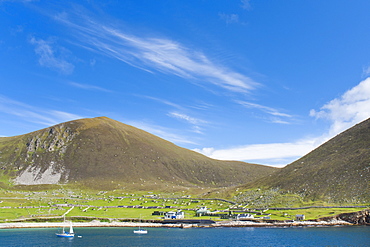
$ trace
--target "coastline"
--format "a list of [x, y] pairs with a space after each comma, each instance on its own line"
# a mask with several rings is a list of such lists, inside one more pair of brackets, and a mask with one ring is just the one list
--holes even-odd
[[[336, 226], [349, 226], [356, 225], [343, 220], [321, 221], [307, 221], [285, 222], [263, 223], [256, 222], [250, 221], [223, 221], [205, 225], [176, 223], [175, 224], [153, 223], [148, 223], [119, 222], [115, 221], [109, 222], [102, 222], [96, 220], [89, 222], [73, 222], [73, 226], [77, 228], [80, 227], [141, 227], [155, 228], [157, 227], [172, 228], [202, 228], [206, 227], [210, 228], [215, 227], [313, 227]], [[0, 223], [0, 229], [27, 228], [59, 228], [63, 226], [63, 222], [54, 222], [32, 223], [22, 223], [16, 222], [18, 223]]]

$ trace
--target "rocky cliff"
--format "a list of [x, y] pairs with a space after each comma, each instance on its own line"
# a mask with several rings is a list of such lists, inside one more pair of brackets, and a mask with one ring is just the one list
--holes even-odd
[[326, 217], [318, 219], [318, 221], [325, 221], [338, 220], [342, 220], [353, 224], [360, 225], [370, 225], [370, 209], [360, 211], [351, 213], [344, 213], [334, 216], [330, 217]]

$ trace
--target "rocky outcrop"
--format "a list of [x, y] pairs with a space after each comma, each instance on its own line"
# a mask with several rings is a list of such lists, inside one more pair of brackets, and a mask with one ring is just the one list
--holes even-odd
[[64, 183], [68, 182], [68, 172], [65, 171], [64, 167], [61, 167], [53, 161], [52, 160], [46, 170], [36, 166], [30, 166], [26, 169], [21, 171], [19, 175], [12, 181], [18, 185], [28, 185], [49, 184], [55, 184]]
[[52, 127], [47, 130], [49, 131], [41, 131], [38, 135], [34, 136], [26, 143], [28, 156], [32, 153], [36, 152], [40, 150], [44, 150], [47, 152], [51, 152], [59, 150], [61, 154], [65, 153], [68, 142], [69, 143], [72, 141], [76, 134], [76, 132], [73, 132], [69, 127], [65, 127], [62, 123], [61, 125]]
[[370, 225], [370, 209], [360, 211], [351, 213], [343, 213], [332, 217], [328, 217], [320, 218], [319, 220], [323, 221], [338, 220], [346, 221], [347, 222], [358, 225]]
[[61, 124], [35, 132], [34, 135], [26, 136], [26, 142], [22, 144], [22, 138], [16, 146], [20, 148], [9, 158], [5, 160], [9, 163], [9, 167], [14, 167], [17, 172], [15, 177], [13, 180], [14, 184], [19, 185], [57, 184], [62, 183], [67, 183], [70, 171], [66, 169], [63, 158], [69, 146], [78, 132], [65, 124]]

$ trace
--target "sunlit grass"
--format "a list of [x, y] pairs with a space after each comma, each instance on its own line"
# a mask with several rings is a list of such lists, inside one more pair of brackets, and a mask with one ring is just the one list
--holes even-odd
[[360, 211], [367, 208], [366, 207], [362, 208], [337, 208], [333, 207], [335, 208], [311, 208], [307, 209], [285, 210], [269, 210], [264, 213], [271, 214], [271, 219], [280, 220], [295, 220], [295, 216], [298, 214], [302, 214], [305, 215], [305, 219], [308, 220], [313, 220], [325, 217], [333, 216], [339, 214], [343, 213], [347, 213], [359, 211]]
[[[212, 211], [227, 211], [222, 214], [228, 214], [228, 209], [237, 214], [239, 210], [252, 210], [256, 211], [256, 206], [264, 206], [264, 208], [271, 208], [261, 204], [267, 197], [272, 200], [267, 203], [271, 206], [289, 206], [294, 207], [313, 206], [328, 206], [327, 202], [303, 201], [298, 195], [273, 193], [268, 191], [263, 191], [261, 195], [253, 191], [246, 194], [241, 194], [239, 199], [252, 198], [250, 205], [240, 202], [236, 205], [228, 202], [212, 199], [203, 200], [197, 199], [193, 196], [176, 193], [132, 192], [130, 193], [122, 191], [99, 192], [95, 191], [75, 190], [62, 188], [57, 190], [40, 191], [36, 192], [24, 191], [20, 191], [0, 190], [0, 223], [11, 220], [38, 219], [47, 218], [52, 221], [62, 221], [62, 216], [71, 217], [75, 220], [91, 220], [95, 218], [99, 219], [114, 220], [135, 220], [139, 219], [146, 220], [158, 220], [163, 219], [163, 216], [155, 215], [151, 215], [155, 211], [165, 212], [179, 210], [184, 210], [186, 219], [204, 219], [221, 220], [220, 216], [208, 216], [196, 217], [196, 210], [202, 207], [206, 207]], [[296, 214], [304, 214], [307, 220], [316, 219], [323, 217], [332, 216], [338, 214], [359, 211], [367, 207], [363, 208], [316, 208], [289, 210], [270, 210], [258, 211], [262, 214], [255, 214], [256, 218], [268, 216], [273, 220], [294, 220]], [[149, 209], [145, 207], [154, 207]]]

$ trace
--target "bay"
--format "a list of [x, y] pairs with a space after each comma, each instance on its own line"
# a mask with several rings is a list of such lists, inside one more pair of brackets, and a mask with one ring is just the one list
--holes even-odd
[[57, 229], [53, 228], [4, 229], [0, 229], [0, 246], [12, 246], [16, 247], [27, 246], [87, 246], [91, 247], [98, 246], [156, 246], [160, 247], [169, 246], [173, 247], [188, 246], [288, 246], [370, 246], [370, 227], [366, 226], [343, 226], [339, 227], [299, 227], [277, 228], [254, 227], [232, 228], [191, 228], [187, 229], [173, 228], [147, 228], [149, 234], [143, 235], [136, 235], [132, 232], [135, 228], [124, 227], [110, 228], [105, 227], [101, 228], [96, 227], [86, 228], [75, 228], [76, 237], [69, 239], [56, 237]]

